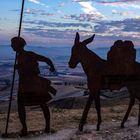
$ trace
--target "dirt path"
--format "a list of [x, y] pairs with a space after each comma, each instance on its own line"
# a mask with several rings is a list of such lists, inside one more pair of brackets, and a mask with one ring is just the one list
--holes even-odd
[[126, 126], [126, 128], [122, 129], [120, 129], [119, 124], [120, 126], [120, 122], [116, 122], [112, 121], [107, 123], [103, 123], [101, 127], [101, 130], [97, 132], [98, 131], [95, 131], [96, 126], [94, 125], [89, 125], [85, 126], [84, 132], [80, 133], [76, 130], [78, 129], [66, 129], [59, 131], [55, 134], [48, 136], [43, 136], [39, 138], [40, 140], [46, 140], [44, 139], [51, 140], [140, 140], [140, 126], [139, 128], [136, 124], [137, 122], [136, 118], [132, 117], [131, 117], [127, 123]]
[[128, 121], [126, 125], [126, 128], [122, 129], [120, 129], [119, 124], [120, 126], [120, 122], [116, 122], [112, 121], [107, 123], [103, 123], [101, 127], [101, 130], [97, 132], [98, 131], [95, 131], [96, 126], [94, 125], [86, 125], [84, 131], [85, 132], [80, 133], [76, 130], [78, 129], [65, 129], [57, 132], [57, 133], [50, 136], [44, 136], [39, 139], [43, 140], [47, 139], [48, 140], [140, 140], [140, 127], [139, 127], [136, 125], [137, 121], [137, 119], [133, 117], [131, 117]]
[[135, 117], [130, 117], [126, 125], [126, 128], [122, 129], [120, 129], [119, 124], [120, 126], [120, 122], [115, 122], [112, 120], [111, 122], [107, 122], [102, 124], [101, 129], [100, 131], [95, 131], [96, 125], [85, 125], [84, 131], [82, 133], [77, 131], [77, 128], [69, 128], [60, 130], [53, 134], [49, 135], [44, 134], [36, 137], [31, 137], [31, 135], [30, 135], [25, 138], [13, 138], [14, 140], [19, 139], [23, 139], [29, 140], [27, 139], [34, 140], [140, 140], [140, 127], [136, 126], [137, 120]]
[[[130, 114], [129, 120], [126, 123], [126, 128], [122, 129], [119, 127], [122, 119], [125, 113], [127, 108], [128, 100], [124, 99], [126, 100], [122, 100], [115, 102], [108, 102], [108, 104], [104, 104], [104, 107], [102, 104], [102, 119], [103, 121], [101, 125], [101, 130], [97, 132], [96, 130], [96, 126], [97, 120], [96, 111], [94, 107], [90, 109], [87, 120], [87, 123], [84, 128], [84, 132], [83, 133], [79, 133], [78, 134], [77, 129], [83, 110], [82, 108], [72, 109], [63, 109], [52, 107], [50, 108], [51, 112], [51, 128], [55, 128], [55, 133], [48, 135], [44, 134], [42, 130], [45, 128], [45, 124], [43, 115], [42, 111], [38, 108], [36, 109], [32, 109], [27, 107], [27, 120], [28, 130], [30, 131], [28, 136], [26, 138], [22, 138], [22, 139], [39, 140], [140, 140], [140, 129], [137, 125], [137, 119], [139, 107], [137, 103], [132, 110]], [[8, 133], [10, 133], [10, 139], [21, 139], [19, 136], [19, 132], [21, 128], [21, 126], [17, 112], [14, 105], [14, 108], [10, 115], [10, 119]], [[1, 109], [0, 116], [0, 135], [4, 132], [5, 128], [6, 117], [7, 117], [6, 113], [4, 110], [4, 106], [2, 111]], [[0, 139], [2, 139], [1, 136]]]

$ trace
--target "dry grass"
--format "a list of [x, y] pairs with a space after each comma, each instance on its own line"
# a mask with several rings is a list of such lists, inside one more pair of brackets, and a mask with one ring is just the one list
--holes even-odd
[[[55, 130], [59, 130], [67, 128], [77, 128], [83, 111], [83, 109], [63, 109], [51, 108], [51, 122], [52, 128], [55, 128]], [[102, 118], [103, 122], [112, 121], [115, 123], [115, 121], [121, 121], [126, 111], [127, 107], [127, 105], [120, 105], [114, 106], [112, 105], [108, 107], [102, 107], [101, 111], [102, 113]], [[40, 130], [44, 129], [45, 125], [45, 123], [42, 111], [38, 110], [28, 110], [27, 113], [27, 119], [28, 129], [33, 131], [36, 130]], [[10, 118], [9, 128], [9, 132], [16, 132], [20, 131], [21, 127], [18, 116], [17, 112], [12, 112]], [[95, 108], [91, 108], [87, 120], [88, 124], [96, 124], [97, 117], [96, 116], [96, 112]], [[1, 113], [0, 116], [0, 129], [1, 133], [4, 132], [6, 120], [6, 115], [5, 113]], [[131, 114], [129, 115], [132, 116], [137, 117], [138, 111], [138, 105], [135, 105], [132, 110]]]

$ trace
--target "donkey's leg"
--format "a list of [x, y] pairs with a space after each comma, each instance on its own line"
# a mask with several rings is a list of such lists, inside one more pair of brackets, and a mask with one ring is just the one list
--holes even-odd
[[86, 122], [86, 119], [90, 108], [94, 98], [94, 96], [90, 94], [85, 107], [84, 110], [83, 115], [82, 113], [82, 117], [80, 121], [79, 127], [79, 131], [83, 131], [83, 127]]
[[130, 112], [135, 102], [135, 98], [130, 97], [130, 100], [128, 108], [126, 113], [121, 124], [121, 128], [124, 128], [124, 124], [127, 120]]
[[42, 109], [44, 116], [46, 124], [45, 132], [48, 133], [50, 133], [50, 111], [48, 106], [44, 103], [40, 105]]
[[22, 125], [22, 128], [20, 136], [26, 136], [27, 135], [27, 131], [26, 118], [26, 114], [25, 107], [21, 98], [20, 99], [20, 95], [18, 95], [18, 112], [20, 121]]
[[100, 101], [100, 97], [98, 93], [96, 97], [95, 95], [95, 107], [97, 111], [98, 121], [97, 125], [97, 129], [95, 130], [99, 131], [100, 129], [100, 125], [102, 120], [101, 119], [101, 110]]
[[139, 102], [139, 106], [138, 119], [138, 126], [140, 126], [140, 100]]

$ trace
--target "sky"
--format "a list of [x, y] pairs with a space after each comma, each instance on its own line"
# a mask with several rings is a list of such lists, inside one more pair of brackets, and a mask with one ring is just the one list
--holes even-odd
[[[94, 34], [96, 34], [94, 41], [92, 45], [96, 47], [110, 47], [114, 41], [119, 39], [126, 40], [132, 40], [136, 47], [140, 47], [140, 0], [25, 0], [25, 4], [23, 21], [21, 35], [26, 40], [28, 45], [47, 46], [69, 46], [73, 45], [73, 41], [75, 37], [75, 33], [79, 31], [82, 40], [87, 38]], [[0, 44], [10, 44], [10, 39], [18, 34], [18, 30], [20, 14], [20, 11], [22, 0], [0, 0]]]

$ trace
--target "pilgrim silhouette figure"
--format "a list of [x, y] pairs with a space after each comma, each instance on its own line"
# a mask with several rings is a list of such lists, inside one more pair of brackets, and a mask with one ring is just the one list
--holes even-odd
[[22, 124], [21, 136], [26, 136], [27, 134], [26, 115], [26, 113], [25, 106], [40, 105], [40, 108], [41, 106], [45, 118], [46, 124], [45, 132], [48, 133], [50, 132], [50, 113], [49, 108], [47, 104], [47, 102], [51, 100], [52, 98], [51, 94], [54, 95], [56, 94], [56, 90], [51, 86], [51, 81], [45, 78], [39, 76], [40, 72], [39, 68], [39, 64], [38, 61], [46, 62], [50, 67], [49, 71], [54, 72], [55, 70], [54, 66], [52, 62], [49, 58], [39, 55], [33, 52], [24, 50], [25, 44], [26, 46], [26, 42], [23, 38], [19, 37], [15, 37], [11, 39], [11, 46], [13, 49], [17, 54], [17, 62], [16, 66], [15, 66], [18, 71], [19, 77], [18, 97], [17, 101], [18, 107], [18, 112], [21, 124]]

